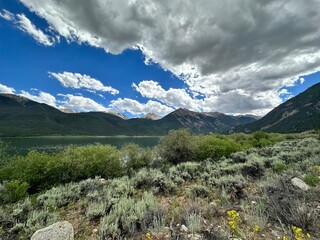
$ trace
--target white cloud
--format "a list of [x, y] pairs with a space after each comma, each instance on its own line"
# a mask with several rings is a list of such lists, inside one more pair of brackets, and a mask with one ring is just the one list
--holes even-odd
[[287, 95], [292, 94], [286, 89], [282, 89], [278, 92], [279, 94], [280, 95]]
[[302, 77], [300, 78], [299, 79], [300, 84], [303, 84], [305, 82], [305, 78]]
[[52, 46], [54, 43], [54, 39], [46, 34], [40, 29], [36, 29], [38, 28], [23, 14], [17, 14], [15, 15], [10, 12], [6, 10], [2, 10], [4, 11], [0, 12], [0, 17], [12, 22], [16, 25], [17, 25], [19, 29], [28, 34], [32, 37], [39, 43], [46, 46]]
[[143, 114], [144, 115], [148, 113], [154, 113], [160, 116], [162, 116], [166, 115], [174, 110], [174, 109], [164, 105], [158, 102], [150, 100], [146, 103], [144, 104], [132, 99], [126, 98], [123, 99], [119, 98], [117, 100], [113, 100], [109, 106], [109, 107], [114, 109], [119, 112], [128, 112], [135, 115], [139, 115]]
[[98, 80], [91, 77], [87, 75], [83, 75], [78, 73], [65, 72], [61, 73], [55, 73], [49, 72], [49, 75], [57, 79], [64, 87], [68, 87], [76, 89], [80, 89], [82, 88], [86, 89], [90, 91], [97, 91], [108, 92], [114, 95], [119, 93], [119, 91], [109, 86], [105, 86]]
[[[299, 80], [299, 76], [303, 76], [320, 70], [320, 30], [319, 26], [320, 18], [320, 0], [308, 0], [308, 4], [303, 0], [288, 1], [284, 0], [270, 1], [242, 0], [235, 1], [231, 0], [220, 1], [216, 0], [183, 1], [129, 0], [96, 0], [92, 1], [82, 0], [48, 0], [44, 1], [32, 0], [19, 0], [32, 11], [42, 17], [62, 36], [68, 40], [103, 48], [108, 52], [118, 54], [129, 48], [139, 48], [145, 54], [146, 62], [153, 61], [158, 63], [165, 69], [182, 78], [194, 94], [204, 95], [208, 99], [219, 99], [215, 102], [225, 102], [237, 95], [241, 101], [251, 103], [242, 105], [238, 107], [261, 106], [260, 111], [265, 112], [278, 104], [281, 100], [277, 93], [283, 86], [292, 86]], [[182, 90], [172, 94], [185, 96]], [[257, 98], [267, 104], [255, 104]], [[248, 109], [237, 109], [242, 112]], [[225, 108], [226, 112], [233, 110]], [[219, 105], [214, 108], [219, 109]]]
[[22, 90], [20, 94], [18, 94], [27, 98], [40, 103], [44, 103], [54, 107], [56, 107], [57, 103], [57, 102], [56, 98], [52, 95], [46, 92], [40, 91], [36, 89], [34, 89], [33, 88], [32, 93], [25, 91]]
[[[233, 114], [253, 113], [255, 114], [262, 115], [271, 110], [275, 101], [277, 105], [281, 103], [281, 99], [279, 98], [279, 94], [274, 94], [271, 92], [267, 92], [253, 95], [249, 95], [240, 91], [230, 91], [216, 95], [210, 95], [199, 98], [192, 97], [185, 89], [175, 89], [171, 88], [168, 90], [163, 89], [157, 82], [149, 80], [141, 82], [137, 85], [133, 83], [133, 87], [144, 97], [154, 99], [175, 109], [180, 108], [187, 108], [196, 111], [203, 111], [205, 112], [216, 111]], [[270, 100], [268, 102], [264, 99]]]
[[134, 84], [133, 83], [133, 87], [144, 97], [155, 99], [162, 102], [167, 105], [176, 108], [187, 108], [192, 110], [199, 111], [199, 107], [198, 102], [197, 100], [192, 98], [187, 92], [186, 90], [182, 89], [177, 89], [171, 88], [167, 91], [162, 88], [159, 84], [159, 83], [152, 80], [148, 80], [140, 82], [138, 85]]
[[1, 13], [0, 11], [0, 17], [8, 21], [13, 21], [15, 17], [14, 14], [13, 14], [10, 12], [4, 9], [4, 11], [3, 9]]
[[0, 84], [0, 93], [7, 93], [14, 94], [15, 93], [15, 89], [11, 87], [10, 87]]
[[63, 97], [63, 100], [59, 101], [59, 107], [73, 110], [77, 112], [81, 112], [100, 111], [107, 111], [110, 110], [106, 108], [102, 105], [89, 98], [88, 98], [81, 96], [73, 95], [69, 94], [63, 95], [65, 94], [59, 94], [60, 97]]
[[46, 46], [52, 46], [54, 43], [54, 41], [47, 35], [41, 30], [36, 28], [36, 26], [23, 14], [19, 14], [15, 15], [17, 16], [19, 27], [21, 30], [25, 32], [31, 36], [39, 43]]
[[16, 90], [14, 88], [6, 86], [0, 83], [0, 93], [11, 93], [11, 94], [15, 93]]

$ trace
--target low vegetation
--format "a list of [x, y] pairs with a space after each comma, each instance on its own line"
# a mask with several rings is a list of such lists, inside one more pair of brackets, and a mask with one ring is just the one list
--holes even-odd
[[[312, 134], [288, 135], [268, 134], [260, 132], [251, 135], [237, 134], [227, 136], [214, 134], [210, 135], [196, 136], [185, 130], [174, 131], [163, 137], [155, 148], [143, 148], [132, 143], [120, 149], [103, 145], [91, 145], [84, 147], [72, 146], [55, 153], [48, 153], [31, 151], [25, 156], [7, 156], [4, 146], [1, 151], [0, 160], [4, 162], [0, 171], [0, 239], [28, 239], [36, 230], [61, 220], [68, 220], [74, 225], [76, 239], [228, 239], [234, 237], [241, 239], [320, 239], [320, 225], [319, 197], [320, 193], [320, 148], [318, 135]], [[309, 191], [302, 190], [291, 184], [292, 177], [302, 178], [309, 186]]]

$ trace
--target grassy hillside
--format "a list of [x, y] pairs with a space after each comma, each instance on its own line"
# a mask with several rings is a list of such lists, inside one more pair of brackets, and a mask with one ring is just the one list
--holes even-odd
[[[213, 135], [195, 136], [185, 131], [176, 131], [161, 139], [158, 146], [153, 149], [145, 149], [132, 144], [120, 150], [108, 146], [96, 145], [85, 147], [71, 147], [53, 155], [34, 152], [25, 157], [16, 157], [2, 167], [0, 177], [10, 179], [1, 190], [0, 225], [0, 239], [13, 239], [28, 238], [38, 229], [60, 220], [67, 220], [75, 227], [75, 239], [231, 239], [235, 237], [248, 240], [259, 239], [302, 239], [308, 239], [320, 239], [319, 213], [317, 209], [320, 193], [320, 147], [317, 135], [292, 135], [284, 136], [259, 133], [252, 135], [239, 134], [231, 136]], [[309, 185], [309, 190], [304, 191], [292, 185], [291, 180], [294, 176], [300, 178]], [[37, 193], [24, 198], [28, 188]], [[54, 187], [49, 187], [60, 182], [70, 182]], [[47, 173], [51, 178], [42, 175]], [[16, 171], [20, 165], [20, 171]]]

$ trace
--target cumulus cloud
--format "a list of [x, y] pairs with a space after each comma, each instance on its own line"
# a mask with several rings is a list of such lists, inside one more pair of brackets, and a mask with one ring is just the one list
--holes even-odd
[[[272, 107], [272, 102], [268, 101], [264, 99], [278, 99], [283, 92], [277, 94], [267, 93], [272, 95], [265, 96], [264, 93], [258, 94], [254, 96], [248, 95], [240, 91], [232, 91], [215, 95], [210, 95], [200, 98], [193, 97], [184, 89], [177, 89], [171, 88], [168, 90], [163, 89], [159, 84], [159, 83], [152, 80], [141, 81], [138, 85], [133, 83], [133, 87], [144, 97], [154, 99], [175, 109], [180, 108], [187, 108], [196, 111], [202, 111], [206, 112], [215, 111], [223, 112], [233, 114], [241, 114], [249, 112], [260, 115], [263, 114], [260, 109], [267, 109], [268, 112]], [[281, 103], [279, 99], [277, 105]]]
[[27, 98], [40, 103], [44, 103], [54, 107], [57, 107], [57, 101], [55, 97], [49, 93], [37, 90], [38, 89], [32, 89], [32, 93], [25, 91], [22, 90], [20, 94], [18, 94]]
[[[307, 5], [305, 0], [288, 1], [284, 0], [272, 1], [240, 0], [236, 1], [230, 0], [221, 1], [203, 0], [195, 1], [189, 0], [183, 1], [157, 0], [121, 0], [115, 1], [107, 0], [70, 0], [66, 1], [50, 0], [43, 1], [33, 0], [19, 0], [26, 6], [44, 19], [62, 36], [68, 40], [103, 48], [108, 52], [118, 54], [127, 49], [139, 49], [145, 54], [146, 62], [157, 62], [165, 69], [182, 78], [194, 95], [202, 95], [209, 99], [218, 99], [222, 102], [226, 102], [234, 96], [239, 96], [244, 102], [252, 101], [242, 106], [258, 105], [253, 101], [266, 101], [268, 104], [260, 104], [260, 112], [264, 112], [282, 102], [277, 92], [284, 86], [292, 86], [299, 80], [299, 76], [307, 75], [320, 70], [320, 30], [319, 26], [320, 18], [320, 0], [309, 0]], [[234, 108], [229, 109], [227, 104], [224, 112], [231, 112]], [[183, 95], [183, 90], [178, 92]], [[275, 98], [266, 99], [271, 96]]]
[[82, 88], [86, 89], [90, 91], [97, 91], [108, 92], [114, 95], [118, 94], [119, 92], [118, 90], [113, 88], [109, 86], [105, 86], [98, 80], [91, 77], [87, 75], [83, 75], [79, 73], [73, 73], [69, 72], [57, 73], [49, 72], [49, 75], [57, 79], [64, 87], [68, 87], [76, 89], [80, 89]]
[[64, 99], [59, 101], [59, 107], [73, 110], [77, 112], [82, 112], [101, 111], [106, 111], [110, 110], [106, 108], [103, 105], [96, 102], [92, 99], [81, 96], [69, 94], [60, 94], [58, 95]]
[[182, 89], [177, 89], [171, 88], [167, 91], [162, 88], [159, 84], [159, 83], [152, 80], [141, 81], [138, 85], [134, 84], [133, 83], [133, 87], [144, 97], [155, 99], [167, 105], [171, 106], [175, 108], [186, 108], [197, 111], [199, 110], [198, 100], [194, 99], [188, 94], [186, 90]]
[[7, 93], [11, 94], [15, 93], [15, 89], [11, 87], [6, 86], [2, 84], [0, 84], [0, 93]]
[[132, 99], [126, 98], [122, 99], [120, 98], [116, 100], [113, 100], [109, 106], [117, 111], [122, 112], [128, 112], [134, 115], [139, 115], [143, 114], [144, 115], [148, 113], [154, 113], [160, 116], [162, 116], [166, 115], [174, 110], [174, 109], [155, 101], [150, 100], [146, 103], [144, 104]]
[[31, 89], [28, 93], [28, 91], [21, 90], [19, 95], [40, 103], [44, 103], [56, 108], [61, 109], [68, 109], [72, 110], [76, 112], [80, 112], [103, 111], [109, 111], [110, 109], [103, 106], [103, 105], [96, 102], [93, 99], [84, 97], [80, 95], [64, 94], [60, 94], [56, 97], [52, 95], [49, 93], [41, 91], [37, 89]]
[[6, 10], [2, 10], [4, 11], [0, 12], [0, 17], [4, 18], [5, 20], [13, 22], [14, 24], [18, 26], [18, 28], [32, 37], [39, 43], [46, 46], [52, 46], [54, 43], [54, 39], [46, 34], [40, 29], [39, 29], [23, 14], [17, 14], [15, 15], [10, 12]]

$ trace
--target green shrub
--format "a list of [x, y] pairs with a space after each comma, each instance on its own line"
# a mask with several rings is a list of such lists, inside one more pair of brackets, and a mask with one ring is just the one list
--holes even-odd
[[27, 191], [29, 187], [29, 184], [25, 182], [21, 182], [18, 180], [13, 181], [5, 182], [3, 187], [0, 191], [1, 195], [0, 196], [0, 202], [9, 203], [17, 202], [18, 201], [23, 198], [27, 195]]
[[197, 145], [196, 141], [192, 135], [189, 130], [184, 129], [179, 130], [170, 131], [168, 135], [161, 137], [158, 146], [160, 156], [165, 160], [171, 163], [176, 164], [188, 161], [194, 160], [195, 156], [195, 152]]
[[48, 211], [47, 209], [42, 209], [44, 210], [36, 210], [32, 212], [29, 213], [28, 218], [23, 229], [23, 232], [25, 232], [27, 236], [31, 237], [34, 232], [38, 230], [48, 226], [58, 221], [59, 219], [59, 217], [57, 213]]
[[147, 221], [148, 218], [146, 216], [154, 213], [158, 205], [155, 198], [152, 193], [144, 192], [141, 200], [135, 200], [131, 198], [124, 197], [119, 200], [112, 208], [110, 212], [107, 216], [103, 217], [101, 221], [99, 226], [98, 239], [108, 239], [108, 237], [115, 238], [121, 238], [125, 236], [129, 236], [141, 230], [145, 231], [149, 228], [153, 228], [152, 221]]
[[62, 152], [53, 154], [34, 151], [29, 152], [26, 156], [19, 156], [12, 160], [7, 166], [0, 170], [0, 181], [11, 180], [18, 180], [30, 183], [30, 193], [34, 193], [60, 183], [67, 183], [73, 181], [77, 181], [98, 176], [105, 178], [113, 178], [123, 175], [123, 168], [120, 159], [120, 152], [114, 147], [106, 145], [89, 145], [84, 147], [77, 146], [79, 147], [72, 146], [65, 148]]
[[97, 219], [105, 214], [108, 203], [107, 205], [106, 201], [97, 201], [95, 202], [89, 203], [86, 214], [89, 219], [92, 220]]
[[191, 213], [186, 216], [186, 225], [193, 235], [196, 232], [200, 231], [202, 225], [201, 224], [202, 219], [201, 215], [200, 215], [196, 213]]
[[242, 146], [234, 141], [234, 140], [224, 137], [216, 135], [210, 135], [208, 136], [203, 136], [199, 137], [199, 145], [197, 149], [197, 157], [202, 160], [209, 158], [214, 159], [212, 160], [217, 160], [224, 156], [229, 157], [231, 153], [233, 153], [241, 150]]
[[258, 131], [252, 134], [253, 139], [252, 140], [252, 145], [255, 147], [259, 147], [259, 148], [268, 146], [281, 141], [285, 140], [284, 136], [280, 134], [272, 134], [260, 131]]
[[176, 166], [178, 173], [178, 174], [182, 179], [187, 180], [193, 180], [199, 177], [202, 173], [201, 168], [201, 164], [197, 162], [185, 162]]
[[136, 170], [144, 167], [148, 167], [150, 165], [152, 158], [152, 153], [151, 149], [147, 148], [140, 147], [139, 145], [135, 144], [128, 144], [121, 148], [122, 160], [125, 163], [128, 173], [132, 173]]
[[196, 184], [191, 186], [187, 193], [188, 193], [189, 197], [196, 198], [208, 198], [213, 195], [212, 194], [212, 193], [208, 187], [201, 185]]
[[275, 160], [277, 161], [272, 162], [272, 168], [274, 172], [279, 174], [280, 173], [286, 170], [287, 169], [287, 165], [285, 164], [286, 163], [280, 160]]
[[31, 212], [34, 206], [32, 204], [30, 198], [26, 198], [24, 202], [23, 203], [19, 203], [14, 206], [11, 214], [10, 215], [14, 220], [16, 222], [25, 222], [27, 219], [27, 215], [28, 217], [29, 212]]
[[241, 174], [236, 174], [238, 175], [227, 175], [215, 178], [215, 177], [210, 178], [208, 182], [208, 184], [215, 186], [219, 188], [220, 188], [221, 193], [226, 195], [223, 198], [234, 201], [237, 201], [244, 198], [245, 194], [244, 190], [246, 183], [247, 183], [245, 179]]
[[150, 170], [143, 168], [145, 169], [142, 169], [137, 173], [133, 179], [134, 186], [139, 189], [148, 189], [152, 188], [155, 193], [165, 194], [168, 193], [172, 193], [176, 191], [177, 187], [173, 181], [169, 178], [162, 172], [158, 170], [154, 169], [148, 169]]
[[111, 190], [111, 194], [110, 192], [112, 198], [117, 198], [128, 197], [132, 196], [134, 189], [134, 180], [133, 180], [126, 176], [125, 176], [121, 178], [114, 179], [109, 183], [108, 188], [109, 189]]
[[320, 184], [320, 179], [318, 175], [311, 173], [312, 174], [307, 174], [304, 178], [304, 180], [307, 184], [311, 186], [316, 186], [319, 182]]
[[99, 176], [106, 178], [112, 178], [121, 176], [123, 172], [122, 164], [120, 160], [120, 151], [115, 147], [109, 145], [105, 145], [95, 144], [97, 145], [77, 146], [67, 147], [59, 156], [62, 160], [61, 162], [64, 168], [68, 168], [70, 170], [61, 173], [65, 173], [66, 182], [70, 181], [76, 181], [92, 177]]
[[42, 206], [44, 206], [51, 209], [53, 208], [54, 209], [58, 207], [62, 207], [74, 202], [80, 199], [81, 193], [80, 188], [78, 183], [70, 183], [62, 186], [56, 187], [53, 188], [47, 191], [43, 194], [39, 196], [38, 195], [37, 202]]
[[254, 179], [258, 179], [262, 177], [263, 176], [265, 172], [264, 159], [257, 155], [253, 154], [252, 154], [248, 156], [248, 158], [249, 160], [242, 165], [241, 170], [242, 175], [247, 176], [248, 176]]

